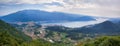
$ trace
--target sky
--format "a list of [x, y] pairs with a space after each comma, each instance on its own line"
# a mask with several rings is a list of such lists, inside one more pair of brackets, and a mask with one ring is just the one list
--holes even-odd
[[120, 0], [0, 0], [0, 16], [2, 16], [12, 13], [23, 10], [30, 9], [45, 10], [43, 11], [54, 12], [54, 11], [61, 12], [69, 13], [78, 14], [82, 14], [90, 16], [106, 17], [115, 18], [119, 18], [120, 16]]

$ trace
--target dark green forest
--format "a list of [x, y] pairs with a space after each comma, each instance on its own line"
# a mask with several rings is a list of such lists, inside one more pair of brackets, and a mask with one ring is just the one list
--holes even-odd
[[78, 43], [77, 46], [120, 46], [120, 36], [104, 36], [96, 38], [95, 38], [91, 40], [92, 39], [88, 39], [84, 41]]
[[63, 43], [51, 43], [47, 41], [40, 39], [32, 40], [31, 37], [30, 37], [26, 35], [22, 32], [17, 30], [13, 27], [7, 23], [4, 22], [0, 20], [0, 46], [68, 46]]

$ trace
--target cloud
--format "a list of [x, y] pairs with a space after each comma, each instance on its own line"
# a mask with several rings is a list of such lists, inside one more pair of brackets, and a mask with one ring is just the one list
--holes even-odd
[[0, 0], [0, 3], [4, 3], [3, 4], [7, 3], [20, 4], [40, 4], [47, 3], [58, 2], [62, 2], [64, 0], [57, 0], [59, 1], [55, 0]]
[[[13, 5], [16, 4], [17, 5], [21, 5], [19, 4], [23, 5], [24, 10], [25, 8], [29, 8], [30, 8], [31, 5], [31, 9], [33, 8], [34, 9], [38, 9], [48, 11], [55, 11], [64, 12], [78, 14], [83, 14], [93, 16], [108, 17], [120, 17], [120, 12], [119, 14], [120, 10], [119, 7], [120, 9], [119, 3], [120, 5], [120, 0], [0, 0], [0, 4]], [[25, 7], [24, 9], [24, 5], [27, 4], [30, 4], [28, 5], [29, 7], [26, 7], [27, 5]], [[1, 5], [0, 6], [0, 8], [5, 6]], [[39, 5], [36, 7], [34, 6]], [[43, 8], [40, 7], [45, 7]], [[21, 7], [20, 9], [22, 9]]]
[[94, 16], [107, 17], [120, 17], [120, 11], [119, 7], [120, 9], [119, 3], [120, 5], [119, 1], [120, 2], [119, 0], [64, 0], [63, 3], [60, 3], [64, 6], [60, 7], [62, 6], [48, 6], [47, 4], [46, 10], [56, 11], [60, 11], [70, 13], [80, 14], [84, 14]]

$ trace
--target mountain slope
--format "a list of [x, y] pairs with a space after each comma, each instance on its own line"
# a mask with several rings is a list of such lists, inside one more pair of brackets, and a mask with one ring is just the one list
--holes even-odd
[[111, 18], [108, 20], [114, 23], [116, 23], [120, 22], [120, 18]]
[[92, 39], [88, 39], [81, 42], [81, 41], [76, 45], [79, 46], [120, 46], [120, 36], [102, 36], [104, 37], [99, 37]]
[[58, 12], [50, 12], [35, 10], [22, 10], [24, 11], [19, 11], [15, 13], [10, 14], [2, 17], [1, 19], [7, 22], [20, 22], [18, 21], [22, 22], [35, 21], [41, 21], [54, 22], [68, 21], [86, 21], [95, 20], [95, 19], [89, 16], [79, 15], [74, 14], [70, 14]]
[[87, 26], [80, 28], [75, 29], [75, 32], [90, 33], [106, 33], [111, 34], [112, 32], [112, 34], [116, 33], [120, 33], [120, 25], [112, 22], [110, 21], [105, 21], [105, 22], [91, 26]]
[[7, 45], [12, 46], [17, 46], [17, 45], [22, 43], [20, 42], [29, 41], [31, 40], [31, 38], [24, 34], [20, 31], [16, 30], [15, 28], [8, 24], [0, 20], [0, 46], [9, 46]]
[[71, 46], [64, 43], [53, 43], [46, 41], [42, 39], [34, 39], [34, 40], [24, 34], [23, 33], [23, 32], [17, 30], [13, 27], [7, 23], [4, 22], [0, 20], [0, 46]]

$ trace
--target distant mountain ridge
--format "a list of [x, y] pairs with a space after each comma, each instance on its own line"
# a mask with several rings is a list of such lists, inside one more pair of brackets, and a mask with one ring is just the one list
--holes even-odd
[[1, 19], [7, 22], [22, 22], [35, 21], [41, 21], [54, 22], [67, 21], [88, 21], [95, 20], [93, 17], [89, 16], [82, 15], [72, 14], [65, 13], [57, 12], [49, 12], [37, 10], [22, 10], [24, 11], [19, 11], [5, 16], [1, 17]]
[[110, 21], [105, 21], [105, 22], [97, 24], [90, 26], [92, 25], [88, 26], [85, 26], [81, 28], [75, 28], [75, 31], [73, 32], [77, 32], [88, 33], [102, 33], [109, 34], [113, 34], [117, 33], [115, 34], [120, 33], [120, 23], [114, 23]]
[[108, 20], [114, 23], [116, 23], [120, 22], [120, 18], [111, 18]]

